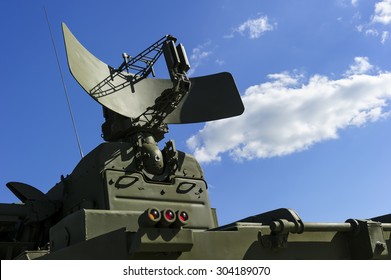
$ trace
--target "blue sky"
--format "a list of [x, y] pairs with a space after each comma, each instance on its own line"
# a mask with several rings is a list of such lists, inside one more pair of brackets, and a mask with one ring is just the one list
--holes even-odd
[[[73, 79], [67, 67], [60, 25], [64, 21], [82, 44], [101, 60], [113, 66], [119, 66], [122, 52], [135, 55], [165, 34], [173, 34], [185, 45], [192, 67], [190, 75], [199, 76], [226, 71], [233, 74], [246, 108], [242, 116], [216, 122], [185, 125], [172, 125], [166, 139], [174, 139], [178, 149], [195, 154], [201, 162], [209, 186], [211, 205], [216, 207], [221, 224], [248, 216], [282, 207], [292, 208], [306, 221], [343, 221], [349, 218], [367, 218], [390, 213], [391, 149], [390, 117], [391, 87], [391, 1], [348, 0], [202, 1], [113, 1], [15, 1], [5, 0], [0, 3], [0, 76], [2, 101], [0, 105], [1, 134], [0, 141], [0, 195], [2, 203], [16, 200], [4, 186], [9, 180], [29, 183], [45, 192], [59, 181], [61, 174], [69, 174], [80, 159], [43, 9], [47, 10], [77, 125], [84, 154], [102, 142], [100, 126], [103, 121], [101, 107], [89, 97]], [[164, 65], [157, 65], [156, 72], [159, 77], [168, 77]]]

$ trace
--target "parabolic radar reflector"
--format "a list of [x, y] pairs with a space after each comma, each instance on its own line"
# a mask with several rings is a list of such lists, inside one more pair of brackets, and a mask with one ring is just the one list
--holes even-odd
[[[62, 27], [69, 67], [72, 74], [77, 81], [90, 96], [102, 105], [109, 109], [129, 118], [137, 118], [149, 108], [154, 105], [157, 99], [164, 91], [173, 87], [172, 81], [168, 79], [146, 78], [136, 83], [132, 83], [133, 74], [125, 71], [120, 72], [116, 72], [114, 68], [106, 64], [98, 59], [87, 50], [75, 37], [63, 22]], [[243, 113], [244, 107], [234, 80], [230, 73], [224, 72], [216, 74], [205, 76], [190, 78], [191, 84], [190, 90], [177, 106], [176, 109], [167, 116], [164, 121], [166, 123], [189, 123], [209, 121], [236, 116]]]

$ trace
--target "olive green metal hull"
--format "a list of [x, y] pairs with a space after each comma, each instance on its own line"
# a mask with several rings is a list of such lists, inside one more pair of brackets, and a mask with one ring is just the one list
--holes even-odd
[[[124, 142], [102, 143], [82, 159], [71, 174], [65, 177], [46, 194], [28, 185], [14, 182], [7, 185], [25, 204], [0, 204], [0, 226], [2, 237], [0, 244], [0, 259], [7, 259], [390, 259], [391, 237], [391, 215], [365, 220], [348, 220], [344, 223], [304, 223], [296, 212], [289, 209], [279, 209], [249, 217], [225, 226], [218, 227], [216, 211], [210, 207], [207, 185], [204, 179], [202, 170], [195, 159], [191, 156], [175, 150], [175, 158], [178, 166], [168, 181], [156, 182], [148, 172], [137, 169], [133, 144]], [[171, 209], [175, 212], [185, 210], [189, 217], [188, 222], [181, 225], [150, 221], [145, 215], [152, 208], [161, 210]]]
[[[255, 224], [239, 224], [227, 230], [221, 231], [198, 231], [186, 229], [179, 230], [165, 229], [146, 229], [135, 232], [127, 231], [124, 227], [72, 245], [51, 253], [47, 251], [26, 251], [16, 258], [21, 259], [167, 259], [229, 259], [233, 260], [248, 259], [265, 259], [274, 260], [301, 259], [307, 260], [318, 259], [391, 259], [387, 248], [391, 246], [390, 231], [383, 231], [380, 226], [369, 225], [368, 228], [373, 228], [371, 233], [358, 238], [352, 235], [351, 231], [343, 232], [325, 229], [329, 226], [334, 228], [337, 224], [318, 224], [319, 229], [312, 227], [310, 231], [299, 234], [295, 233], [278, 235], [272, 232], [268, 225]], [[382, 241], [385, 245], [383, 251], [379, 245]], [[382, 232], [382, 236], [375, 235]], [[65, 235], [63, 242], [67, 242]], [[100, 213], [101, 216], [108, 213]], [[339, 224], [342, 228], [345, 224]], [[87, 212], [83, 212], [88, 216]]]

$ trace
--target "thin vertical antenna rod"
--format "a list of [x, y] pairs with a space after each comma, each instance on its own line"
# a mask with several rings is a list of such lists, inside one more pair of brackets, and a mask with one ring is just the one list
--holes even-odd
[[72, 122], [74, 131], [76, 138], [81, 158], [83, 158], [83, 154], [80, 141], [77, 130], [76, 125], [73, 114], [70, 102], [65, 84], [63, 74], [61, 69], [57, 51], [51, 29], [50, 24], [46, 10], [45, 6], [44, 9], [46, 19], [50, 34], [52, 43], [54, 50], [57, 62], [58, 67], [60, 74], [65, 95], [67, 101], [68, 107]]

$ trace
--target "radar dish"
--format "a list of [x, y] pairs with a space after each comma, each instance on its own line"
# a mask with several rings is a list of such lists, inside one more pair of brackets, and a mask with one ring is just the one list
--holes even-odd
[[[167, 79], [146, 78], [141, 80], [136, 83], [131, 82], [134, 75], [126, 72], [116, 72], [114, 68], [106, 64], [98, 59], [87, 50], [75, 37], [63, 22], [62, 27], [69, 67], [72, 74], [77, 81], [88, 94], [99, 103], [109, 109], [129, 118], [136, 118], [142, 114], [149, 108], [155, 104], [155, 100], [166, 90], [172, 88], [173, 84], [171, 80]], [[226, 72], [205, 76], [190, 78], [191, 84], [190, 91], [184, 97], [175, 109], [165, 118], [164, 122], [170, 124], [191, 123], [209, 121], [236, 116], [243, 113], [244, 107], [232, 75]]]

